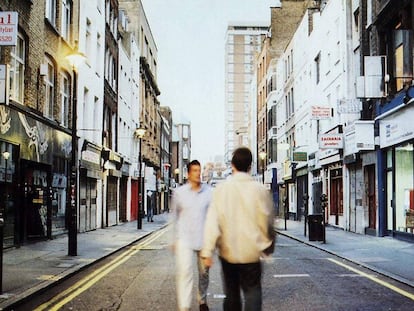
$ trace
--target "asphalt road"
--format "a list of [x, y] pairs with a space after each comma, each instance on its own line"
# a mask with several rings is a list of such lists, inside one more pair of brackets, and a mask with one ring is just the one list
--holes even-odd
[[[279, 236], [275, 252], [272, 258], [264, 262], [263, 289], [263, 310], [316, 310], [414, 310], [414, 288], [399, 283], [314, 248], [285, 237]], [[148, 238], [92, 266], [48, 291], [37, 296], [14, 310], [171, 310], [176, 310], [174, 267], [174, 258], [168, 246], [170, 232], [168, 228], [153, 234]], [[209, 302], [210, 310], [222, 310], [223, 293], [220, 276], [220, 267], [217, 260], [210, 273]], [[193, 310], [199, 310], [194, 298]]]

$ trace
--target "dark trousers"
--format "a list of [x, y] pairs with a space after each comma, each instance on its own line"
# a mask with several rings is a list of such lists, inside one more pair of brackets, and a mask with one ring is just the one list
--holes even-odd
[[262, 298], [261, 279], [262, 269], [261, 262], [244, 264], [233, 264], [228, 262], [222, 258], [220, 260], [222, 265], [223, 281], [223, 285], [226, 298], [224, 299], [223, 308], [224, 311], [242, 311], [241, 290], [243, 291], [244, 301], [245, 302], [244, 311], [260, 311], [262, 307]]

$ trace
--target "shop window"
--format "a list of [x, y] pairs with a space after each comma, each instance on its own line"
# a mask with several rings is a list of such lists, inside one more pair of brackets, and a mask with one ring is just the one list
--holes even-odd
[[414, 191], [414, 185], [413, 172], [414, 168], [413, 161], [414, 157], [413, 148], [414, 144], [411, 143], [402, 145], [395, 148], [395, 207], [396, 211], [395, 215], [396, 219], [396, 231], [406, 231], [414, 232], [414, 208], [412, 198]]

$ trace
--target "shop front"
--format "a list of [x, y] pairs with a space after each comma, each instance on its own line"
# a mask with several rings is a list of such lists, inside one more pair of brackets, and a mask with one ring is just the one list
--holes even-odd
[[85, 140], [83, 144], [80, 158], [79, 181], [79, 232], [85, 232], [97, 229], [99, 204], [100, 200], [98, 200], [102, 182], [101, 153], [101, 147], [96, 145], [91, 142]]
[[[6, 224], [5, 231], [5, 246], [16, 245], [32, 240], [50, 238], [66, 231], [67, 177], [71, 151], [71, 135], [67, 132], [43, 118], [23, 110], [14, 109], [10, 106], [0, 106], [0, 116], [5, 125], [1, 128], [1, 138], [0, 142], [2, 153], [0, 181], [2, 197], [5, 198], [5, 220]], [[4, 159], [4, 154], [8, 154], [8, 160]]]
[[102, 209], [102, 227], [106, 227], [116, 225], [118, 224], [119, 214], [119, 209], [120, 181], [122, 177], [122, 173], [121, 169], [123, 164], [123, 158], [117, 153], [111, 150], [107, 149], [102, 151], [102, 157], [104, 165], [104, 171], [103, 178], [105, 181], [106, 190], [105, 193], [105, 198], [104, 203]]
[[380, 202], [381, 210], [385, 219], [386, 233], [403, 238], [414, 239], [414, 134], [414, 127], [412, 121], [412, 116], [414, 112], [412, 105], [402, 105], [392, 113], [379, 117], [380, 135], [380, 145], [381, 149], [380, 156], [384, 160], [380, 162], [384, 165], [385, 174], [384, 179], [385, 197]]
[[345, 228], [346, 220], [344, 216], [344, 201], [343, 166], [343, 141], [342, 126], [338, 125], [330, 131], [324, 134], [320, 135], [319, 142], [319, 163], [322, 169], [322, 175], [323, 189], [323, 194], [327, 195], [328, 201], [328, 210], [326, 210], [326, 217], [325, 221], [329, 224], [343, 228]]

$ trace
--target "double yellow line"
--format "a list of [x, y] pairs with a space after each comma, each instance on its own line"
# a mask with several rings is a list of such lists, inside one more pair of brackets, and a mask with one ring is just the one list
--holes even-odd
[[167, 227], [150, 236], [147, 240], [131, 248], [100, 268], [96, 270], [64, 291], [55, 296], [51, 299], [33, 310], [38, 311], [49, 310], [51, 311], [58, 310], [66, 304], [71, 301], [76, 297], [91, 287], [101, 279], [113, 270], [128, 260], [142, 249], [146, 247], [160, 237], [167, 231]]
[[328, 260], [353, 272], [364, 277], [369, 279], [374, 282], [383, 286], [395, 292], [412, 300], [414, 300], [414, 294], [412, 294], [393, 285], [375, 277], [375, 276], [365, 273], [332, 258], [328, 258]]

